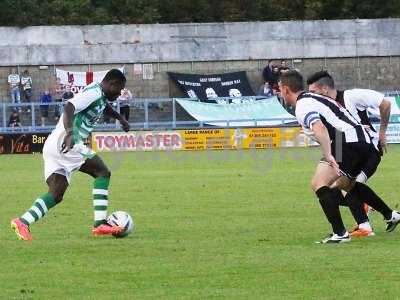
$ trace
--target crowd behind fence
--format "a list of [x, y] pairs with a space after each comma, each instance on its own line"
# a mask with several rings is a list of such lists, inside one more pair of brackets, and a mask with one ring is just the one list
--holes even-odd
[[[218, 127], [230, 127], [230, 124], [234, 122], [236, 127], [241, 123], [257, 127], [260, 122], [269, 121], [275, 121], [283, 126], [291, 126], [297, 122], [295, 118], [252, 119], [230, 120], [219, 120], [203, 122], [195, 119], [186, 112], [178, 103], [176, 98], [137, 98], [128, 102], [130, 114], [129, 120], [132, 130], [161, 129], [196, 128], [209, 127], [208, 123], [212, 123]], [[63, 103], [49, 103], [45, 105], [36, 102], [15, 104], [4, 102], [0, 104], [0, 132], [4, 133], [13, 132], [49, 132], [55, 127], [63, 107]], [[112, 130], [119, 129], [119, 125], [117, 121], [103, 117], [99, 122], [97, 128], [99, 130]], [[18, 126], [10, 127], [10, 117], [13, 113], [17, 113], [19, 117], [19, 122]], [[400, 96], [400, 91], [392, 91], [384, 93], [387, 96]], [[114, 109], [120, 111], [120, 104], [117, 100], [114, 104]], [[292, 125], [284, 125], [290, 121]]]

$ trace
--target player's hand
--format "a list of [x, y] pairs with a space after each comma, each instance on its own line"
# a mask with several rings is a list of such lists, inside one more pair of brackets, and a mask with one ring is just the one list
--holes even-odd
[[379, 133], [379, 142], [382, 149], [383, 154], [384, 153], [387, 153], [387, 148], [386, 133], [381, 131]]
[[330, 155], [325, 157], [326, 161], [332, 166], [330, 167], [333, 167], [337, 175], [340, 176], [342, 175], [340, 171], [339, 165], [337, 163], [335, 159], [332, 155]]
[[65, 135], [63, 143], [61, 147], [61, 153], [65, 154], [73, 148], [73, 139], [72, 132], [70, 132]]
[[130, 130], [130, 126], [128, 122], [127, 122], [125, 118], [121, 118], [120, 122], [122, 129], [126, 132], [128, 132]]

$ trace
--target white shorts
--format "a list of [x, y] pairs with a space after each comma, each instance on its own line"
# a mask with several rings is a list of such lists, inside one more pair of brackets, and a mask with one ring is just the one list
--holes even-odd
[[71, 150], [65, 154], [61, 153], [61, 147], [63, 139], [64, 134], [58, 134], [57, 132], [53, 132], [46, 140], [43, 149], [44, 169], [44, 173], [45, 181], [54, 173], [61, 174], [67, 178], [68, 183], [70, 183], [71, 179], [72, 172], [80, 169], [80, 168], [86, 160], [86, 159], [94, 156], [95, 152], [82, 143], [75, 144]]

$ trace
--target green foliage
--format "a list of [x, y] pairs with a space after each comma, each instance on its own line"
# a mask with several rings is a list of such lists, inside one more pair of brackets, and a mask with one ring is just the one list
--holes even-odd
[[57, 0], [2, 0], [0, 4], [0, 26], [58, 25], [101, 24], [122, 24], [160, 23], [205, 22], [258, 21], [322, 19], [367, 18], [377, 18], [400, 17], [400, 1], [396, 0], [379, 1], [375, 0], [239, 0], [222, 0], [218, 1], [206, 0], [173, 0], [169, 1], [157, 0], [71, 0], [67, 1]]

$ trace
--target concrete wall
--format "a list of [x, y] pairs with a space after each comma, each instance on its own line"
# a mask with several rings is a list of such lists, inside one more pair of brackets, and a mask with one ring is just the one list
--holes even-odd
[[309, 58], [375, 56], [400, 56], [400, 19], [381, 19], [374, 20], [301, 21], [187, 24], [121, 25], [95, 26], [38, 26], [21, 28], [13, 27], [0, 27], [0, 65], [83, 64], [151, 62], [214, 61], [247, 60], [256, 60], [270, 57]]
[[[171, 71], [206, 74], [243, 70], [247, 71], [251, 86], [256, 91], [262, 82], [261, 72], [267, 61], [263, 60], [241, 60], [237, 61], [211, 62], [153, 63], [154, 79], [150, 80], [144, 80], [142, 74], [134, 74], [134, 64], [126, 64], [78, 65], [60, 65], [56, 67], [68, 70], [84, 71], [91, 70], [103, 70], [115, 67], [125, 66], [128, 87], [136, 97], [168, 97], [182, 95], [176, 87], [168, 78], [166, 72]], [[331, 58], [327, 59], [314, 59], [288, 60], [289, 64], [307, 75], [319, 70], [326, 69], [332, 73], [335, 78], [338, 88], [347, 88], [358, 87], [371, 88], [382, 91], [395, 90], [400, 90], [400, 56], [390, 57]], [[28, 69], [32, 75], [34, 92], [36, 99], [39, 92], [45, 89], [51, 89], [55, 81], [54, 66], [42, 71], [38, 66], [20, 66], [20, 71]], [[9, 72], [10, 67], [0, 67], [0, 99], [8, 100], [6, 78]]]
[[[292, 66], [297, 68], [306, 75], [321, 69], [327, 69], [333, 73], [340, 88], [360, 87], [373, 88], [379, 90], [391, 90], [400, 89], [400, 82], [398, 78], [400, 71], [400, 19], [374, 20], [308, 21], [300, 22], [263, 22], [241, 23], [137, 25], [35, 27], [18, 28], [14, 27], [0, 27], [0, 100], [8, 99], [6, 79], [11, 67], [19, 64], [20, 73], [25, 69], [30, 70], [34, 83], [35, 98], [43, 89], [51, 89], [55, 81], [54, 68], [82, 71], [93, 70], [102, 70], [125, 65], [129, 87], [136, 97], [165, 97], [181, 95], [179, 91], [168, 79], [166, 71], [172, 71], [207, 74], [241, 70], [247, 71], [253, 89], [257, 90], [262, 81], [261, 72], [268, 58], [286, 58]], [[134, 63], [151, 63], [154, 71], [154, 80], [144, 80], [142, 74], [134, 74], [133, 69]], [[39, 69], [38, 65], [47, 65], [48, 69]]]

